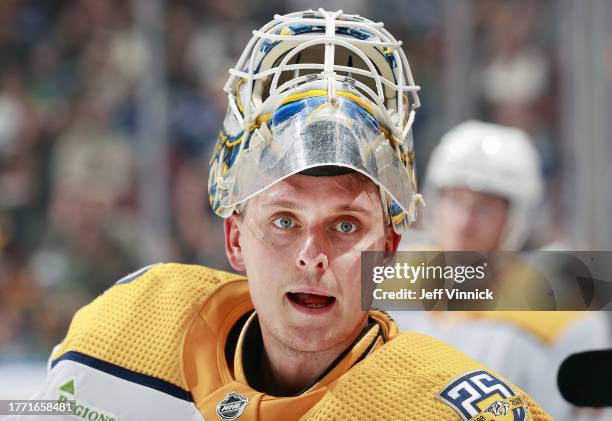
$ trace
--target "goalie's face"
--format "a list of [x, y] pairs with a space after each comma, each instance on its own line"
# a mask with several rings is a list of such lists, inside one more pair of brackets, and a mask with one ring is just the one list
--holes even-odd
[[234, 269], [247, 272], [251, 297], [259, 318], [266, 347], [272, 341], [298, 351], [322, 351], [350, 343], [363, 327], [368, 314], [361, 309], [360, 280], [360, 252], [367, 250], [396, 250], [399, 239], [390, 226], [385, 226], [379, 191], [375, 184], [364, 176], [354, 173], [345, 175], [316, 177], [298, 174], [287, 178], [249, 200], [246, 210], [241, 216], [235, 215], [226, 220], [225, 226], [227, 255]]

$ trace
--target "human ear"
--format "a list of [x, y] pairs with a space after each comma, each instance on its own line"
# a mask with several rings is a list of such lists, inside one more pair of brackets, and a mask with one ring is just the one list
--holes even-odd
[[401, 235], [397, 234], [393, 228], [391, 224], [385, 227], [386, 232], [385, 239], [386, 237], [385, 244], [385, 252], [389, 253], [393, 253], [397, 251], [401, 237]]
[[230, 264], [234, 270], [241, 272], [245, 272], [245, 266], [240, 243], [240, 236], [241, 234], [240, 229], [241, 217], [235, 213], [224, 220], [225, 248], [227, 257]]

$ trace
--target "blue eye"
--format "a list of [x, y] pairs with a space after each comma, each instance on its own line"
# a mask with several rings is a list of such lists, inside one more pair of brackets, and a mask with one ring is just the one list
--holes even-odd
[[344, 233], [350, 233], [354, 232], [357, 228], [357, 227], [354, 223], [346, 221], [338, 222], [335, 226], [336, 231], [338, 231]]
[[287, 217], [280, 217], [273, 220], [273, 224], [277, 227], [282, 229], [286, 229], [290, 228], [294, 226], [294, 222], [291, 218]]

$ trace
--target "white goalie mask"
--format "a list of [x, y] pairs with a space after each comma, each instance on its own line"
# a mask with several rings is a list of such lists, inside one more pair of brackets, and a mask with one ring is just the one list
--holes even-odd
[[214, 211], [222, 217], [228, 217], [250, 198], [288, 176], [316, 167], [329, 166], [344, 167], [364, 174], [379, 186], [385, 215], [396, 231], [401, 233], [416, 217], [416, 206], [421, 197], [417, 193], [411, 128], [419, 101], [409, 65], [398, 41], [384, 29], [383, 25], [358, 16], [320, 9], [279, 16], [256, 31], [235, 66], [225, 86], [229, 103], [222, 130], [210, 162], [209, 183], [209, 199]]
[[529, 220], [542, 197], [544, 188], [538, 153], [527, 134], [523, 130], [472, 120], [460, 124], [446, 133], [433, 151], [427, 169], [425, 187], [429, 203], [434, 205], [442, 188], [465, 187], [471, 190], [495, 195], [507, 200], [509, 204], [508, 218], [502, 236], [502, 250], [519, 250], [523, 245], [529, 232]]

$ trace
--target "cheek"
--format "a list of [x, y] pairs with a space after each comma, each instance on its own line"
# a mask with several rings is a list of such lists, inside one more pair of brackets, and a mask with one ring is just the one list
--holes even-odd
[[362, 309], [361, 296], [361, 266], [360, 253], [350, 253], [337, 258], [333, 268], [331, 268], [337, 280], [339, 292], [342, 298], [339, 302], [341, 311], [343, 316], [342, 330], [350, 326], [363, 316], [364, 312]]
[[287, 252], [286, 244], [282, 244], [273, 236], [252, 219], [246, 219], [240, 244], [241, 244], [242, 252], [246, 262], [250, 263], [251, 269], [267, 270], [266, 263], [270, 261], [282, 263], [281, 257], [286, 256]]
[[438, 206], [434, 210], [433, 218], [437, 231], [441, 233], [446, 232], [448, 228], [446, 221], [448, 220], [448, 209], [444, 206], [444, 202], [440, 201], [442, 202], [438, 202]]
[[353, 246], [353, 250], [357, 251], [358, 253], [362, 251], [384, 251], [387, 238], [387, 228], [382, 221], [375, 221], [364, 235], [357, 240]]
[[282, 253], [281, 249], [265, 243], [260, 237], [247, 228], [243, 233], [240, 239], [240, 246], [251, 293], [255, 301], [260, 292], [267, 289], [276, 284], [277, 272], [282, 263], [279, 257]]
[[345, 279], [352, 279], [355, 273], [358, 273], [360, 269], [360, 252], [353, 248], [352, 250], [336, 256], [330, 261], [329, 268], [334, 274], [336, 278], [341, 281]]
[[330, 266], [339, 269], [344, 273], [352, 273], [360, 271], [361, 253], [364, 251], [385, 251], [386, 239], [383, 230], [376, 233], [370, 233], [362, 237], [355, 242], [346, 241], [343, 243], [331, 241], [331, 249], [329, 252], [330, 262]]
[[271, 249], [262, 247], [257, 243], [252, 243], [247, 240], [243, 246], [243, 253], [250, 294], [255, 310], [265, 318], [272, 314], [279, 314], [279, 303], [278, 298], [285, 282], [287, 270], [285, 270], [284, 261], [280, 259], [280, 253]]
[[329, 271], [336, 280], [346, 302], [350, 302], [351, 307], [356, 305], [360, 307], [361, 297], [361, 251], [384, 251], [386, 241], [381, 231], [380, 236], [372, 236], [367, 239], [364, 239], [343, 253], [338, 253], [330, 260]]
[[497, 223], [496, 223], [498, 232], [502, 232], [503, 231], [505, 227], [508, 220], [508, 213], [506, 209], [501, 209], [496, 213], [497, 219]]
[[257, 222], [251, 219], [247, 219], [245, 224], [244, 245], [255, 251], [251, 259], [256, 266], [267, 270], [263, 262], [272, 262], [274, 267], [282, 266], [293, 265], [296, 257], [299, 251], [300, 240], [297, 236], [290, 233], [280, 233], [261, 222]]
[[496, 218], [492, 218], [490, 224], [482, 224], [487, 226], [486, 234], [490, 237], [492, 242], [499, 243], [503, 234], [506, 222], [506, 218], [505, 214], [501, 214], [497, 215], [496, 214]]
[[453, 230], [458, 223], [460, 215], [458, 213], [451, 204], [445, 201], [441, 202], [437, 212], [436, 211], [438, 225], [445, 231], [448, 230]]

